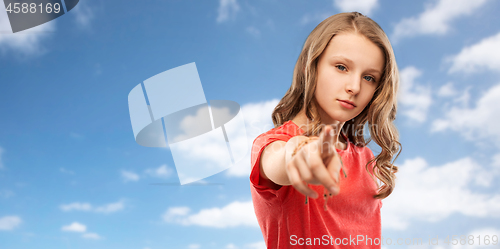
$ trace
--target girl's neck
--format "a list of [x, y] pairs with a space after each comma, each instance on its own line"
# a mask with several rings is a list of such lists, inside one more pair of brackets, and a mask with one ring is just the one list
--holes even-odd
[[[335, 144], [337, 149], [341, 150], [345, 150], [347, 147], [347, 141], [340, 134], [340, 132], [344, 123], [344, 122], [335, 121], [337, 125], [336, 124], [336, 128], [333, 124], [334, 129], [333, 129], [335, 134], [333, 143]], [[306, 117], [304, 107], [291, 121], [297, 125], [300, 128], [306, 127], [307, 125], [312, 123], [313, 122]]]

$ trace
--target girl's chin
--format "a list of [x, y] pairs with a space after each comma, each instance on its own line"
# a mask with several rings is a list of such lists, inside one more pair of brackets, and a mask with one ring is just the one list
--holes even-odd
[[321, 119], [323, 124], [333, 124], [339, 122], [341, 123], [346, 122], [354, 118], [355, 116], [352, 115], [352, 113], [348, 113], [344, 110], [335, 110], [331, 113], [328, 113], [321, 111], [320, 112]]
[[[331, 123], [335, 123], [338, 122], [343, 123], [341, 122], [346, 122], [354, 118], [355, 117], [351, 117], [351, 115], [347, 116], [348, 115], [328, 115], [330, 116], [323, 120], [328, 121]], [[325, 121], [324, 123], [326, 123]]]
[[322, 123], [325, 124], [334, 124], [338, 122], [340, 123], [344, 123], [352, 119], [352, 118], [347, 119], [345, 118], [330, 118], [328, 119], [323, 121]]

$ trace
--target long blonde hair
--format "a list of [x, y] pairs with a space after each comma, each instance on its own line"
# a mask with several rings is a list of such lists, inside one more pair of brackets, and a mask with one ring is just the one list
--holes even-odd
[[[397, 93], [399, 82], [399, 74], [393, 50], [388, 38], [380, 26], [369, 18], [357, 12], [342, 13], [331, 16], [320, 23], [310, 34], [306, 40], [294, 69], [292, 85], [275, 108], [272, 114], [273, 122], [276, 128], [285, 122], [292, 119], [305, 107], [305, 114], [312, 123], [306, 127], [304, 135], [308, 136], [320, 133], [323, 126], [318, 111], [318, 105], [314, 97], [317, 77], [317, 63], [321, 55], [334, 35], [346, 32], [355, 32], [363, 35], [380, 48], [385, 56], [385, 65], [383, 75], [376, 89], [372, 99], [361, 113], [353, 119], [345, 122], [343, 129], [349, 139], [357, 146], [364, 147], [373, 139], [382, 149], [380, 154], [370, 160], [365, 167], [368, 171], [368, 165], [375, 161], [373, 171], [376, 177], [383, 183], [374, 198], [383, 199], [391, 194], [395, 186], [395, 174], [399, 169], [391, 161], [394, 156], [395, 161], [401, 151], [401, 146], [397, 129], [393, 122], [396, 118], [397, 104]], [[366, 142], [363, 133], [363, 129], [367, 122], [371, 137]]]

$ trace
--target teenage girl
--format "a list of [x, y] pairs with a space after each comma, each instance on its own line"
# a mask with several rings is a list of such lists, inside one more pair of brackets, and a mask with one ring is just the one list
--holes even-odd
[[[275, 128], [257, 137], [253, 143], [251, 159], [252, 169], [250, 177], [252, 198], [256, 215], [268, 248], [381, 248], [381, 200], [390, 195], [394, 188], [397, 167], [390, 161], [399, 154], [401, 146], [397, 130], [393, 123], [396, 117], [397, 91], [399, 82], [398, 71], [393, 50], [387, 36], [377, 23], [358, 12], [335, 14], [319, 24], [309, 35], [299, 56], [294, 71], [292, 84], [273, 112], [272, 117]], [[375, 157], [366, 145], [373, 139], [381, 148], [381, 153]], [[366, 128], [370, 134], [363, 133]]]

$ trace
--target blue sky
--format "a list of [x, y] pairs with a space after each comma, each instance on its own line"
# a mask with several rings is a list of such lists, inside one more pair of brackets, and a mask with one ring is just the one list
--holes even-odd
[[[105, 1], [83, 0], [70, 12], [53, 21], [16, 34], [0, 33], [0, 248], [128, 248], [132, 249], [185, 248], [264, 248], [262, 235], [254, 216], [249, 184], [249, 158], [225, 171], [205, 179], [205, 185], [180, 186], [169, 149], [142, 147], [135, 142], [129, 116], [127, 97], [133, 87], [158, 73], [192, 62], [196, 63], [207, 100], [230, 100], [238, 102], [242, 107], [249, 142], [271, 127], [271, 111], [291, 84], [293, 68], [306, 37], [318, 23], [328, 16], [345, 11], [360, 11], [378, 22], [392, 40], [401, 76], [397, 123], [403, 149], [396, 163], [400, 168], [395, 192], [383, 202], [383, 237], [388, 238], [422, 238], [426, 245], [428, 238], [439, 236], [440, 246], [421, 246], [417, 248], [454, 248], [443, 243], [447, 235], [500, 236], [500, 132], [498, 128], [500, 108], [500, 2], [491, 0], [467, 1], [434, 0], [424, 1], [391, 1], [387, 0], [259, 1], [229, 0], [209, 1]], [[0, 15], [0, 32], [9, 28], [5, 15]], [[375, 154], [378, 146], [370, 144]], [[397, 248], [414, 248], [405, 244]]]

